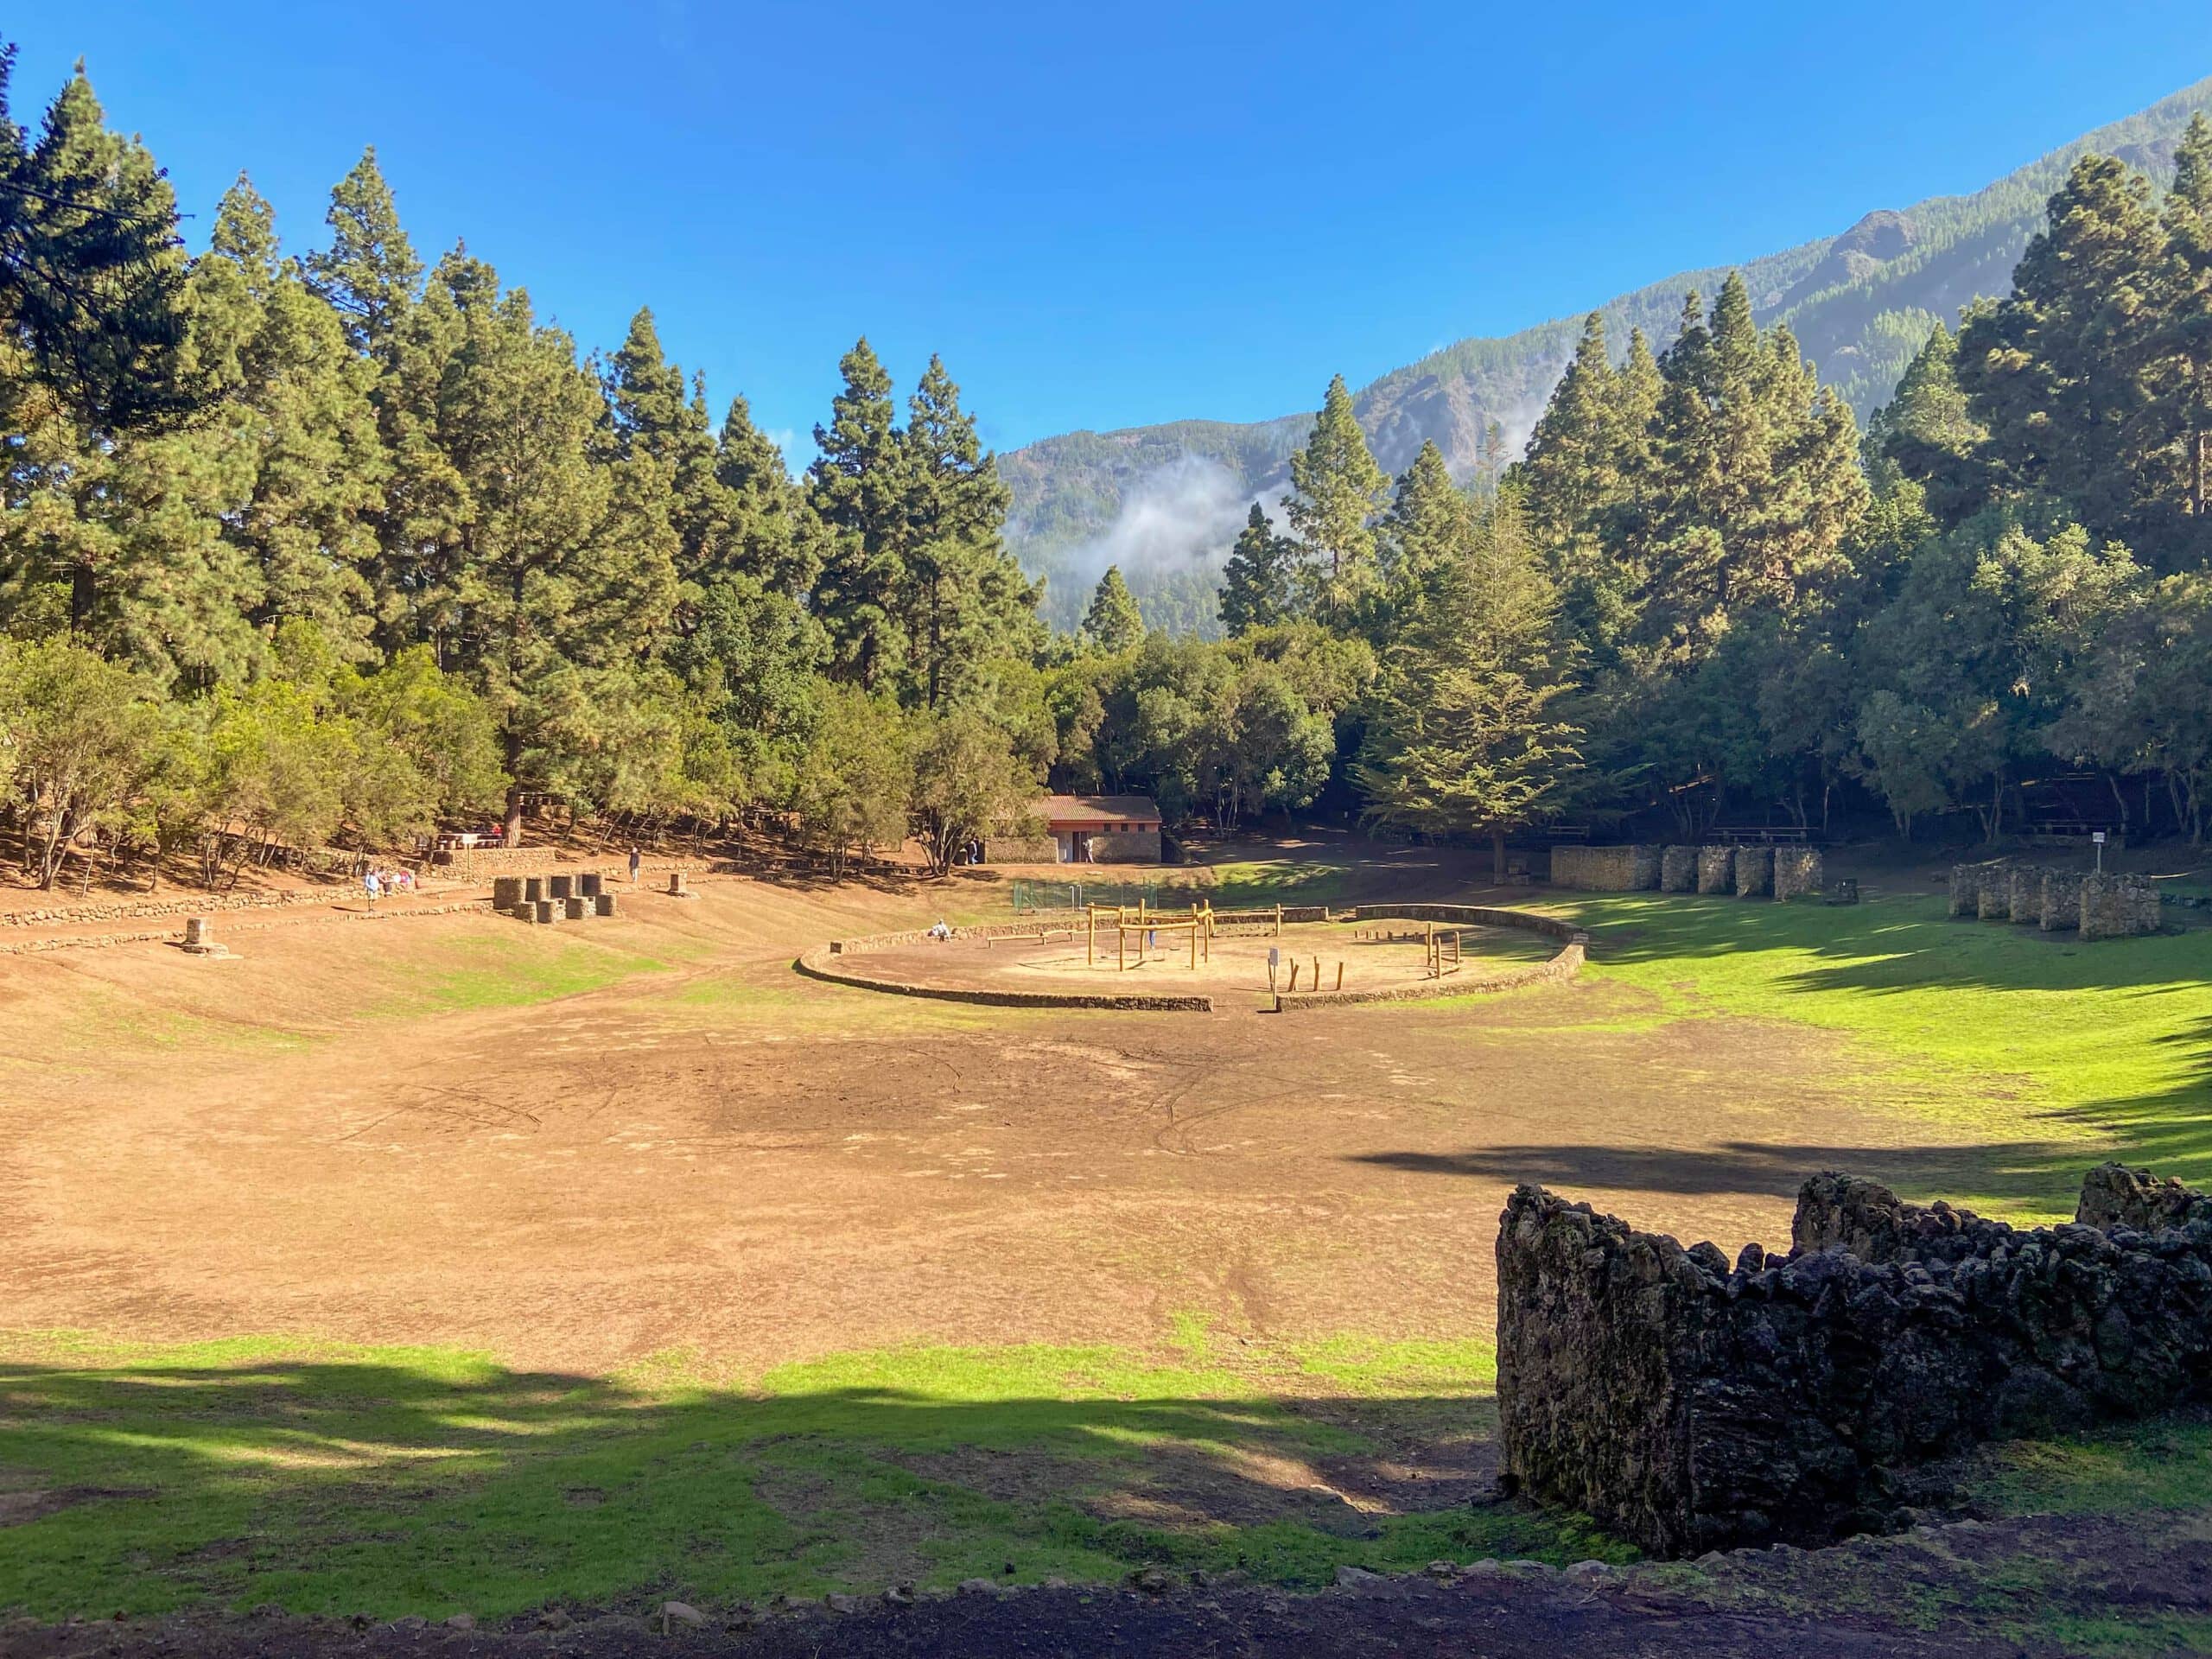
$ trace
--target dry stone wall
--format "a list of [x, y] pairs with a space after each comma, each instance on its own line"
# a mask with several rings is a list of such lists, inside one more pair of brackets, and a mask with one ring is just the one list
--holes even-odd
[[1660, 891], [1670, 893], [1689, 893], [1698, 890], [1698, 868], [1700, 849], [1692, 846], [1668, 846], [1662, 852]]
[[1777, 848], [1772, 853], [1771, 887], [1773, 895], [1779, 902], [1821, 893], [1824, 883], [1824, 857], [1818, 849], [1794, 846]]
[[984, 840], [984, 861], [990, 864], [1049, 864], [1058, 860], [1058, 842], [1052, 836], [993, 836]]
[[1658, 847], [1639, 844], [1593, 847], [1560, 845], [1551, 849], [1551, 884], [1580, 891], [1616, 892], [1656, 890], [1660, 885], [1661, 854]]
[[1736, 849], [1734, 863], [1736, 894], [1743, 898], [1765, 896], [1773, 893], [1774, 855], [1771, 848], [1745, 846]]
[[1703, 894], [1726, 894], [1733, 893], [1735, 887], [1735, 848], [1729, 846], [1705, 846], [1698, 849], [1697, 892]]
[[1812, 1545], [1896, 1520], [1904, 1471], [1993, 1437], [2082, 1427], [2212, 1395], [2212, 1199], [2142, 1173], [2106, 1168], [2087, 1179], [2075, 1224], [2021, 1230], [1943, 1205], [1906, 1205], [1878, 1184], [1827, 1173], [1805, 1183], [1787, 1255], [1747, 1246], [1732, 1268], [1711, 1243], [1683, 1246], [1528, 1185], [1515, 1191], [1497, 1241], [1502, 1471], [1509, 1488], [1580, 1510], [1653, 1553], [1675, 1555], [1776, 1541]]
[[2161, 925], [2158, 898], [2148, 878], [2139, 874], [2092, 874], [2082, 878], [2079, 916], [2080, 934], [2084, 940], [2133, 936], [2158, 932]]
[[2079, 927], [2082, 878], [2079, 874], [2048, 869], [2042, 874], [2038, 907], [2039, 927], [2045, 932]]

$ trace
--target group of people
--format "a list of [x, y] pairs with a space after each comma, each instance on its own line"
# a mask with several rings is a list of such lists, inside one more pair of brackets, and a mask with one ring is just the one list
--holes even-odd
[[372, 866], [363, 874], [363, 884], [368, 903], [372, 906], [381, 898], [392, 893], [416, 891], [416, 879], [413, 872], [405, 868], [383, 869]]

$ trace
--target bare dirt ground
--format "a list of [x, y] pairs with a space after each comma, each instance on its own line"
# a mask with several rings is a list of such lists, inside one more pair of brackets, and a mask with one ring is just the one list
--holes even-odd
[[334, 928], [231, 926], [238, 959], [207, 963], [152, 944], [0, 967], [0, 1300], [12, 1325], [85, 1327], [158, 1339], [297, 1330], [343, 1339], [480, 1345], [515, 1363], [596, 1371], [675, 1348], [741, 1373], [814, 1354], [916, 1342], [1157, 1341], [1171, 1313], [1196, 1313], [1229, 1339], [1487, 1336], [1495, 1217], [1513, 1180], [1536, 1175], [1724, 1249], [1783, 1236], [1796, 1180], [1839, 1155], [1874, 1173], [1924, 1155], [1911, 1124], [1862, 1107], [1828, 1078], [1828, 1039], [1725, 1020], [1637, 1028], [1631, 992], [1592, 983], [1407, 1009], [1347, 1009], [1283, 1020], [1241, 1007], [1209, 1016], [947, 1009], [798, 980], [789, 958], [812, 939], [913, 919], [915, 901], [849, 888], [816, 893], [721, 880], [689, 906], [640, 896], [629, 918], [543, 931], [482, 915]]

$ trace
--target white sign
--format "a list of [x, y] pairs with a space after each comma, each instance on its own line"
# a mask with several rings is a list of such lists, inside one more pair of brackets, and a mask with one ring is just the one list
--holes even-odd
[[2094, 844], [2100, 846], [2107, 843], [2107, 833], [2103, 831], [2094, 831], [2092, 837]]
[[1280, 956], [1279, 948], [1271, 946], [1268, 952], [1268, 963], [1271, 970], [1278, 967]]

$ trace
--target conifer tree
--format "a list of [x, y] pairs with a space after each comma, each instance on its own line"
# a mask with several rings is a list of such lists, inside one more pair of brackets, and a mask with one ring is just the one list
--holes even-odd
[[328, 250], [308, 256], [305, 263], [313, 288], [348, 319], [348, 328], [358, 347], [373, 353], [380, 353], [419, 289], [423, 268], [399, 221], [395, 199], [381, 172], [373, 146], [369, 146], [350, 173], [334, 188], [327, 219], [333, 238]]
[[890, 378], [863, 336], [840, 362], [842, 386], [833, 399], [830, 422], [814, 429], [818, 456], [809, 469], [809, 500], [829, 534], [815, 606], [830, 634], [836, 671], [868, 690], [894, 685], [906, 667], [910, 645], [899, 603], [907, 582], [906, 558], [910, 526], [905, 444], [897, 426]]
[[1255, 500], [1225, 563], [1217, 601], [1218, 618], [1231, 639], [1281, 625], [1293, 615], [1295, 544], [1276, 533], [1262, 506]]
[[1096, 649], [1108, 655], [1118, 655], [1134, 649], [1145, 638], [1146, 629], [1141, 613], [1117, 566], [1109, 566], [1096, 584], [1082, 626], [1083, 637]]
[[935, 709], [944, 698], [969, 690], [982, 664], [999, 656], [1027, 656], [1038, 641], [1034, 591], [1003, 545], [1003, 529], [1010, 496], [992, 457], [982, 450], [973, 419], [960, 407], [958, 388], [934, 354], [909, 403], [901, 474], [908, 492], [905, 572], [900, 608], [911, 657], [903, 700], [912, 706]]
[[181, 414], [198, 395], [181, 375], [177, 353], [185, 328], [181, 305], [185, 271], [172, 188], [141, 144], [111, 131], [81, 65], [49, 107], [36, 142], [11, 118], [8, 99], [16, 48], [0, 45], [0, 331], [34, 376], [86, 427], [113, 431]]
[[2178, 446], [2188, 547], [2172, 563], [2198, 565], [2212, 563], [2212, 120], [2201, 111], [2192, 117], [2177, 152], [2175, 181], [2162, 209], [2168, 254], [2158, 303], [2158, 350], [2165, 361], [2161, 412]]
[[1384, 604], [1378, 610], [1376, 634], [1379, 643], [1412, 622], [1441, 571], [1465, 554], [1471, 524], [1470, 505], [1452, 481], [1441, 452], [1433, 441], [1425, 442], [1409, 468], [1399, 480], [1392, 503], [1380, 526], [1378, 543]]
[[1292, 525], [1303, 543], [1313, 596], [1313, 611], [1332, 626], [1344, 627], [1354, 622], [1374, 596], [1378, 584], [1373, 524], [1389, 480], [1375, 461], [1356, 417], [1351, 395], [1341, 374], [1332, 378], [1306, 446], [1290, 458], [1292, 492], [1282, 502]]

